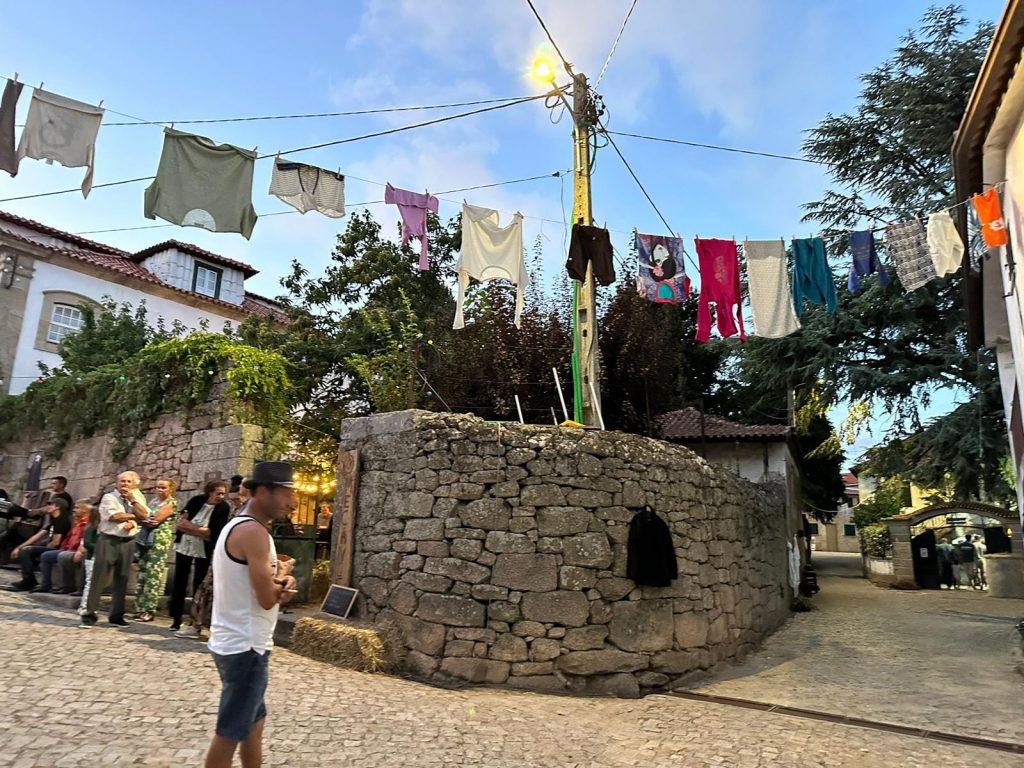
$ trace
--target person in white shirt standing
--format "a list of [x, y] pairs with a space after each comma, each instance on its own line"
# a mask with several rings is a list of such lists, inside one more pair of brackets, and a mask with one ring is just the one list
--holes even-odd
[[222, 683], [222, 688], [215, 733], [206, 757], [205, 768], [230, 768], [235, 752], [239, 750], [243, 768], [254, 768], [262, 764], [262, 736], [267, 713], [264, 698], [268, 682], [268, 667], [279, 606], [289, 601], [295, 594], [296, 581], [290, 574], [292, 562], [279, 561], [268, 529], [273, 521], [286, 518], [295, 504], [293, 468], [285, 462], [258, 463], [245, 483], [252, 495], [247, 507], [224, 526], [213, 553], [213, 610], [208, 646], [213, 655]]

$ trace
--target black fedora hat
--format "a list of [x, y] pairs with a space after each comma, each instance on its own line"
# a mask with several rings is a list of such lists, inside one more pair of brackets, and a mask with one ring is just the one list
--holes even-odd
[[267, 461], [257, 463], [249, 477], [243, 482], [246, 488], [252, 489], [258, 486], [271, 486], [294, 487], [293, 468], [289, 463], [280, 461]]

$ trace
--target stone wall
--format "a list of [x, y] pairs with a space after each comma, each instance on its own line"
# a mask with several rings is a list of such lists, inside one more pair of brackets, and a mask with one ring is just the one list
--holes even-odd
[[[362, 591], [356, 610], [361, 617], [398, 624], [408, 647], [409, 671], [418, 677], [511, 685], [528, 689], [637, 696], [642, 690], [667, 686], [683, 676], [744, 655], [787, 617], [792, 596], [787, 579], [786, 542], [799, 523], [786, 518], [784, 491], [779, 486], [757, 486], [703, 461], [688, 449], [633, 435], [552, 427], [487, 424], [472, 416], [407, 411], [343, 421], [342, 450], [359, 449], [362, 463], [354, 535], [353, 584]], [[626, 548], [630, 518], [646, 502], [670, 523], [681, 577], [668, 588], [639, 587], [626, 577]]]
[[114, 440], [104, 433], [70, 442], [57, 457], [51, 454], [52, 438], [46, 434], [28, 435], [0, 447], [6, 455], [0, 467], [0, 485], [18, 499], [24, 486], [31, 455], [43, 454], [42, 487], [47, 488], [46, 480], [57, 474], [69, 477], [68, 491], [76, 498], [95, 496], [112, 488], [119, 472], [129, 469], [137, 471], [142, 477], [142, 487], [148, 497], [158, 479], [169, 478], [177, 481], [180, 499], [188, 499], [211, 477], [229, 478], [232, 474], [248, 472], [256, 459], [264, 454], [263, 431], [260, 427], [244, 424], [232, 424], [216, 402], [198, 406], [186, 421], [181, 413], [166, 413], [157, 419], [124, 460], [116, 462], [111, 456]]

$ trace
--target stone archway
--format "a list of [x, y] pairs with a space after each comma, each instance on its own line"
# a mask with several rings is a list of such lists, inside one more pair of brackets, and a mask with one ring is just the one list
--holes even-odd
[[960, 512], [992, 519], [1004, 525], [1009, 530], [1014, 549], [1019, 552], [1022, 546], [1022, 531], [1020, 518], [1014, 513], [1006, 508], [978, 502], [962, 501], [955, 501], [937, 504], [912, 512], [891, 517], [887, 520], [893, 543], [893, 566], [894, 586], [898, 588], [913, 589], [918, 588], [914, 573], [913, 556], [911, 544], [912, 528], [932, 518]]

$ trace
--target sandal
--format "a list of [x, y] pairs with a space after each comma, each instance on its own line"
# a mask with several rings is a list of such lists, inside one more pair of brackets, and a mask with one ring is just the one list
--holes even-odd
[[146, 623], [151, 622], [155, 619], [154, 615], [148, 612], [142, 612], [137, 615], [133, 620], [133, 621], [141, 623]]

